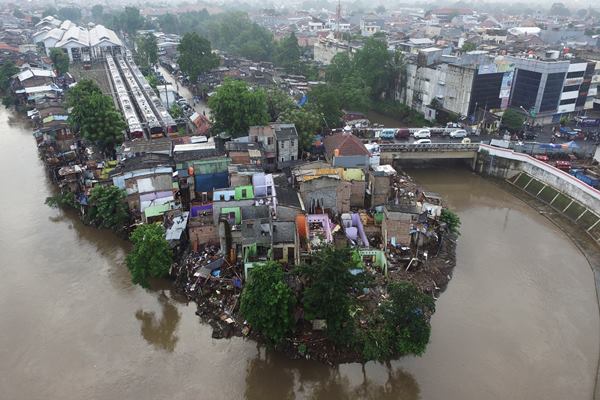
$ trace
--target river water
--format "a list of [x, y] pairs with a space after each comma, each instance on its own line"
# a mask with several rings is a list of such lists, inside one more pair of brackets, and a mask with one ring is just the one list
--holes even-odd
[[340, 365], [337, 369], [306, 361], [289, 361], [241, 339], [212, 340], [211, 330], [194, 316], [195, 306], [178, 299], [166, 282], [156, 283], [151, 291], [131, 285], [124, 261], [128, 245], [108, 233], [85, 227], [73, 216], [44, 206], [44, 199], [52, 190], [46, 179], [29, 129], [18, 121], [11, 121], [8, 111], [0, 109], [0, 157], [2, 194], [0, 198], [0, 327], [0, 399], [16, 399], [292, 399], [591, 399], [597, 362], [599, 325], [593, 278], [585, 259], [560, 231], [522, 203], [481, 178], [463, 170], [422, 170], [413, 172], [418, 181], [443, 194], [462, 217], [463, 225], [457, 252], [457, 267], [448, 289], [438, 300], [430, 346], [422, 358], [407, 358], [384, 365], [376, 363]]

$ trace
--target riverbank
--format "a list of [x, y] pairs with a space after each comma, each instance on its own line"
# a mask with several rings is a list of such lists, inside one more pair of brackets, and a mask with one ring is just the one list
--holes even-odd
[[[217, 274], [210, 274], [211, 265], [220, 260], [215, 248], [209, 252], [199, 253], [187, 253], [178, 265], [175, 281], [175, 286], [179, 292], [185, 295], [189, 301], [194, 301], [197, 305], [196, 315], [212, 328], [212, 338], [217, 339], [236, 337], [244, 337], [257, 343], [271, 347], [270, 343], [258, 332], [251, 327], [240, 313], [240, 299], [242, 291], [242, 270], [238, 267], [221, 260]], [[356, 297], [358, 315], [355, 320], [361, 321], [369, 317], [365, 313], [387, 299], [387, 286], [393, 283], [408, 282], [414, 285], [422, 292], [432, 296], [436, 300], [447, 287], [456, 265], [456, 249], [457, 235], [449, 234], [442, 238], [439, 249], [433, 246], [427, 247], [432, 255], [426, 262], [414, 262], [409, 268], [404, 264], [390, 267], [386, 274], [374, 266], [365, 266], [365, 272], [374, 281], [365, 292]], [[311, 359], [330, 365], [338, 365], [344, 363], [371, 361], [353, 347], [337, 346], [329, 340], [322, 329], [315, 329], [313, 322], [296, 317], [298, 321], [294, 331], [280, 344], [273, 348], [291, 359]], [[293, 275], [293, 267], [287, 272]], [[366, 312], [361, 315], [362, 308]]]
[[[594, 276], [598, 309], [600, 314], [600, 246], [592, 240], [588, 234], [582, 231], [581, 227], [574, 223], [563, 215], [557, 212], [553, 208], [511, 184], [503, 180], [495, 178], [487, 178], [512, 195], [517, 198], [542, 215], [564, 233], [585, 257]], [[596, 376], [596, 380], [594, 388], [594, 399], [600, 399], [600, 354], [598, 354], [598, 359]]]

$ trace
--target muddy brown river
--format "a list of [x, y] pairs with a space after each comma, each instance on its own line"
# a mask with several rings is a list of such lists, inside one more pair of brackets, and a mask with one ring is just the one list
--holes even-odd
[[0, 110], [0, 227], [0, 394], [1, 399], [263, 399], [592, 399], [599, 349], [599, 319], [592, 273], [583, 256], [559, 230], [521, 202], [480, 177], [461, 169], [413, 171], [415, 178], [429, 189], [442, 193], [459, 213], [463, 223], [457, 254], [457, 267], [448, 289], [438, 300], [430, 345], [422, 358], [406, 358], [388, 363], [349, 364], [333, 368], [309, 361], [290, 361], [242, 339], [212, 340], [211, 330], [194, 316], [195, 306], [178, 299], [167, 282], [158, 283], [152, 291], [132, 286], [124, 262], [127, 244], [110, 234], [83, 226], [74, 216], [44, 206], [44, 199], [51, 191], [29, 129], [4, 110]]

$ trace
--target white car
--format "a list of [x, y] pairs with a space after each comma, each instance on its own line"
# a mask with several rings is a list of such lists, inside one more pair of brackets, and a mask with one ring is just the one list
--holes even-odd
[[431, 139], [425, 138], [421, 139], [419, 139], [414, 141], [414, 144], [432, 144]]
[[468, 135], [465, 129], [459, 129], [451, 132], [450, 132], [449, 136], [452, 138], [464, 138]]
[[415, 139], [422, 139], [429, 138], [431, 137], [431, 133], [429, 129], [421, 129], [417, 131], [413, 134], [413, 135]]

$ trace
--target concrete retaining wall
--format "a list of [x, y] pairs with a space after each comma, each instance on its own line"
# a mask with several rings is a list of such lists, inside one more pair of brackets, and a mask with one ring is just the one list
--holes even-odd
[[525, 154], [481, 144], [478, 160], [475, 167], [476, 171], [483, 174], [506, 179], [510, 183], [547, 204], [563, 215], [575, 222], [597, 242], [600, 242], [600, 192], [567, 173]]

